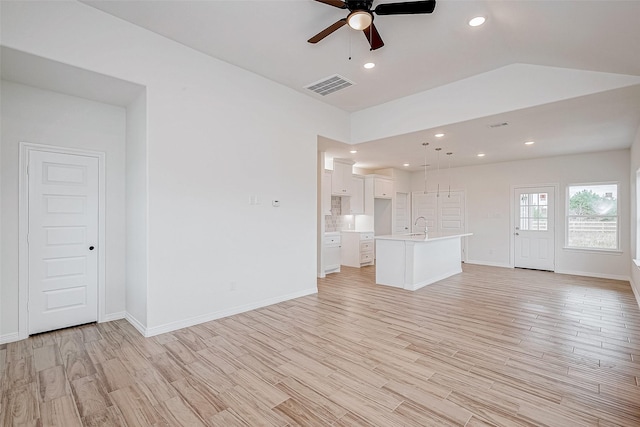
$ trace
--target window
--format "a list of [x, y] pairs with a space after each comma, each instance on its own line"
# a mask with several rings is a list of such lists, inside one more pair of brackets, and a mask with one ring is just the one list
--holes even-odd
[[567, 193], [568, 202], [567, 215], [567, 247], [589, 249], [597, 249], [614, 250], [618, 249], [618, 215], [617, 184], [587, 184], [583, 185], [569, 185]]
[[548, 193], [523, 193], [520, 197], [520, 230], [533, 231], [548, 231]]

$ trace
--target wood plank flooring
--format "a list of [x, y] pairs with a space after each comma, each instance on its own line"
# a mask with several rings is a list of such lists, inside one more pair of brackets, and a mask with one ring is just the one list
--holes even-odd
[[124, 320], [57, 331], [0, 346], [0, 422], [5, 426], [350, 426], [640, 426], [640, 311], [627, 282], [562, 275], [545, 272], [464, 265], [463, 273], [414, 292], [374, 285], [375, 267], [359, 269], [344, 267], [342, 272], [317, 281], [320, 293], [147, 339]]

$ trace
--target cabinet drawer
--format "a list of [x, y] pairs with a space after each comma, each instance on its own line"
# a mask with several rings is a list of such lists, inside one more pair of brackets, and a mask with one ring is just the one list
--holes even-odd
[[372, 262], [373, 260], [373, 252], [368, 252], [364, 253], [361, 253], [360, 256], [360, 262], [363, 263]]
[[360, 233], [360, 240], [373, 240], [374, 237], [374, 233]]
[[341, 237], [339, 236], [326, 236], [324, 239], [324, 245], [328, 247], [333, 247], [340, 246], [341, 242]]
[[372, 252], [373, 250], [373, 245], [374, 247], [373, 241], [362, 241], [360, 244], [360, 252]]

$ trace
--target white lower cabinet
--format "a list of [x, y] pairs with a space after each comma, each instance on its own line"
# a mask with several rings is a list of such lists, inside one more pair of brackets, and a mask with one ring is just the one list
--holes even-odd
[[328, 232], [324, 234], [323, 251], [323, 261], [325, 274], [328, 274], [336, 272], [340, 272], [341, 262], [341, 236], [340, 232]]
[[374, 232], [342, 231], [342, 237], [341, 260], [342, 265], [360, 268], [360, 267], [374, 264]]

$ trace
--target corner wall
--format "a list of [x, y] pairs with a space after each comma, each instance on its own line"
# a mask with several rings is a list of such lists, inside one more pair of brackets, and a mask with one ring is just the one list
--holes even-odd
[[145, 92], [127, 106], [126, 153], [126, 270], [126, 319], [137, 328], [143, 331], [147, 323], [148, 273], [148, 178], [147, 155], [147, 123], [146, 118], [147, 104]]
[[640, 306], [640, 267], [636, 265], [632, 260], [640, 258], [638, 243], [640, 240], [640, 208], [639, 210], [640, 199], [638, 198], [637, 175], [640, 171], [640, 126], [636, 133], [635, 139], [631, 147], [630, 154], [630, 169], [629, 173], [630, 185], [630, 233], [631, 241], [630, 248], [631, 270], [631, 285], [639, 306]]

